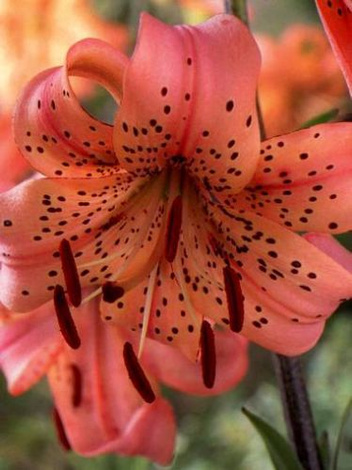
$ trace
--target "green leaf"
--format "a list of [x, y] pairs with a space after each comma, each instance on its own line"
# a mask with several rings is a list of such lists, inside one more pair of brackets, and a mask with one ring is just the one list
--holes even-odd
[[266, 446], [275, 469], [278, 470], [303, 470], [292, 449], [284, 437], [274, 428], [262, 419], [243, 407], [242, 410], [245, 415], [251, 422], [261, 436]]
[[336, 446], [332, 462], [332, 470], [338, 470], [338, 463], [340, 454], [343, 448], [344, 442], [346, 440], [350, 440], [351, 436], [348, 433], [348, 422], [351, 418], [351, 429], [352, 427], [352, 399], [350, 399], [343, 414], [340, 429], [338, 435]]
[[299, 129], [303, 129], [311, 127], [315, 125], [330, 122], [335, 118], [336, 118], [339, 112], [339, 109], [335, 108], [332, 109], [319, 115], [318, 115], [302, 124]]
[[320, 455], [321, 456], [324, 467], [324, 469], [328, 470], [330, 468], [331, 462], [331, 453], [329, 436], [327, 431], [323, 431], [318, 440], [318, 444]]

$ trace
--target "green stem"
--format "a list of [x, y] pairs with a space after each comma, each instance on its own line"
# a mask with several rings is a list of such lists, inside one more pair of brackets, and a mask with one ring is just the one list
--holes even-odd
[[[308, 395], [303, 376], [300, 358], [298, 357], [291, 358], [277, 354], [273, 354], [277, 378], [280, 385], [283, 406], [286, 423], [291, 442], [295, 449], [299, 460], [305, 470], [324, 470], [318, 448], [314, 423]], [[225, 8], [226, 13], [232, 14], [236, 16], [249, 26], [246, 0], [224, 0]], [[256, 102], [262, 141], [266, 139], [265, 129], [258, 96]]]
[[248, 17], [247, 4], [246, 0], [224, 0], [225, 12], [231, 14], [232, 14], [243, 21], [248, 27], [249, 24]]
[[300, 462], [305, 470], [324, 470], [318, 448], [315, 428], [308, 395], [302, 371], [301, 361], [299, 357], [288, 357], [277, 354], [273, 354], [276, 374], [280, 387], [285, 419], [290, 439], [295, 449]]

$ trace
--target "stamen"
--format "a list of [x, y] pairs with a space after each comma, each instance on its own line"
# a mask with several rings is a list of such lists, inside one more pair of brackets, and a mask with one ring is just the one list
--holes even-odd
[[212, 388], [214, 385], [216, 374], [216, 360], [215, 339], [213, 330], [209, 322], [204, 319], [201, 326], [200, 344], [201, 356], [202, 376], [204, 385], [208, 388]]
[[109, 303], [113, 303], [124, 295], [125, 292], [124, 289], [113, 282], [106, 282], [102, 287], [102, 297], [105, 302]]
[[56, 429], [57, 437], [62, 447], [65, 451], [69, 451], [71, 450], [71, 446], [68, 439], [66, 434], [65, 429], [60, 416], [56, 408], [54, 408], [52, 414], [54, 424]]
[[126, 342], [124, 346], [123, 355], [126, 368], [130, 379], [135, 388], [141, 396], [147, 403], [151, 403], [155, 401], [156, 397], [154, 392], [136, 356], [131, 343]]
[[166, 236], [165, 257], [168, 262], [173, 262], [176, 256], [180, 234], [181, 227], [182, 223], [182, 196], [178, 195], [173, 201], [170, 209], [168, 218]]
[[229, 316], [230, 324], [230, 329], [234, 332], [238, 333], [242, 330], [243, 326], [244, 318], [244, 307], [243, 296], [239, 278], [237, 273], [229, 266], [225, 266], [223, 269], [224, 283], [227, 300]]
[[56, 285], [54, 292], [54, 304], [60, 330], [67, 344], [73, 349], [78, 349], [81, 344], [81, 340], [80, 339], [69, 308], [65, 295], [63, 287], [60, 285]]
[[81, 303], [82, 299], [81, 287], [78, 273], [77, 268], [70, 244], [66, 239], [63, 239], [60, 244], [59, 250], [61, 259], [62, 268], [65, 280], [68, 296], [71, 303], [74, 307], [78, 307]]
[[146, 299], [144, 308], [143, 319], [143, 323], [140, 341], [138, 353], [139, 360], [143, 351], [145, 341], [147, 334], [148, 327], [150, 316], [153, 297], [155, 286], [156, 275], [158, 270], [159, 264], [157, 264], [154, 268], [150, 275], [149, 281], [148, 283]]
[[73, 364], [71, 364], [72, 378], [73, 387], [72, 402], [72, 406], [75, 408], [79, 407], [82, 401], [82, 375], [80, 370], [77, 365]]

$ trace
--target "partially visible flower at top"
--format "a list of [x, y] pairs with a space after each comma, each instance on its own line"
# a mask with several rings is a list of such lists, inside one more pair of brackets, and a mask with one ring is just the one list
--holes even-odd
[[[206, 372], [215, 368], [216, 352], [208, 343], [214, 324], [239, 333], [269, 349], [288, 355], [298, 354], [311, 348], [321, 335], [326, 320], [342, 300], [352, 294], [352, 275], [294, 231], [342, 232], [351, 229], [352, 124], [348, 123], [326, 124], [268, 140], [260, 144], [255, 100], [260, 58], [256, 43], [245, 26], [233, 16], [219, 15], [199, 26], [168, 26], [143, 14], [136, 49], [131, 60], [102, 41], [84, 40], [69, 50], [65, 67], [45, 71], [32, 80], [22, 94], [15, 116], [16, 141], [32, 165], [48, 177], [22, 184], [0, 197], [1, 247], [1, 301], [12, 311], [23, 312], [36, 308], [54, 297], [58, 317], [64, 318], [69, 310], [68, 301], [75, 308], [98, 297], [103, 321], [128, 328], [141, 339], [141, 352], [146, 337], [177, 347], [194, 362], [201, 356]], [[69, 83], [70, 75], [81, 75], [97, 80], [111, 92], [120, 105], [113, 128], [98, 121], [82, 111]], [[94, 287], [95, 291], [81, 300], [80, 285]], [[66, 286], [67, 299], [61, 295], [59, 286]]]
[[340, 105], [342, 98], [346, 96], [346, 89], [343, 78], [337, 63], [322, 30], [318, 27], [299, 24], [294, 24], [285, 30], [281, 37], [277, 40], [266, 35], [255, 35], [260, 48], [263, 62], [259, 82], [259, 96], [265, 124], [266, 133], [270, 136], [297, 129], [306, 121], [332, 108]]
[[11, 111], [15, 100], [20, 90], [31, 77], [45, 68], [55, 66], [62, 63], [68, 48], [74, 43], [86, 37], [98, 37], [107, 41], [116, 47], [122, 50], [126, 48], [128, 40], [127, 27], [111, 23], [102, 19], [95, 13], [87, 0], [34, 0], [18, 2], [15, 9], [12, 0], [2, 0], [0, 4], [0, 62], [2, 66], [2, 72], [0, 78], [0, 112]]
[[[26, 160], [22, 157], [13, 141], [12, 124], [12, 111], [19, 92], [29, 79], [44, 68], [55, 66], [63, 61], [68, 47], [80, 39], [87, 37], [99, 37], [106, 40], [116, 47], [122, 50], [126, 50], [128, 39], [127, 27], [121, 25], [113, 24], [103, 20], [94, 13], [87, 0], [34, 0], [18, 2], [15, 9], [12, 0], [1, 0], [0, 5], [0, 61], [1, 65], [0, 86], [0, 160], [1, 190], [5, 190], [4, 181], [8, 185], [16, 184], [22, 180], [31, 169]], [[92, 85], [86, 82], [81, 81], [75, 84], [75, 90], [81, 97], [85, 97], [92, 92]], [[70, 11], [70, 21], [66, 19]]]
[[[74, 321], [82, 337], [82, 345], [77, 349], [72, 349], [63, 339], [58, 330], [52, 303], [45, 304], [35, 311], [22, 315], [10, 314], [1, 308], [0, 314], [3, 318], [0, 330], [0, 366], [6, 375], [9, 391], [15, 395], [23, 393], [35, 384], [44, 374], [48, 374], [49, 382], [55, 401], [54, 417], [60, 441], [66, 450], [71, 449], [85, 456], [89, 456], [114, 452], [126, 455], [142, 455], [162, 464], [168, 464], [173, 457], [176, 428], [172, 408], [159, 394], [157, 380], [186, 393], [205, 395], [220, 393], [234, 386], [245, 374], [247, 367], [246, 339], [228, 332], [216, 332], [215, 339], [218, 356], [218, 372], [215, 386], [211, 391], [203, 385], [201, 367], [189, 361], [175, 349], [147, 339], [143, 354], [142, 363], [148, 375], [147, 382], [141, 386], [145, 402], [131, 384], [123, 359], [125, 344], [134, 344], [136, 340], [129, 332], [120, 327], [108, 325], [99, 319], [99, 306], [96, 299], [78, 308], [73, 315]], [[140, 373], [137, 380], [144, 381]]]
[[352, 92], [352, 0], [316, 0], [317, 7], [327, 34], [340, 64], [351, 94]]

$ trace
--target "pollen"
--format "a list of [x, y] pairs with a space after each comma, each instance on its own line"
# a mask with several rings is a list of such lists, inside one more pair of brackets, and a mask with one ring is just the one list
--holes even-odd
[[214, 333], [210, 323], [205, 320], [203, 320], [201, 327], [200, 345], [201, 357], [201, 361], [203, 382], [205, 386], [210, 389], [214, 386], [216, 375], [216, 357], [215, 342]]
[[244, 307], [242, 291], [239, 278], [236, 272], [231, 268], [231, 267], [227, 266], [223, 268], [224, 283], [227, 301], [230, 324], [230, 329], [238, 334], [242, 330], [243, 326], [244, 318]]
[[67, 290], [68, 296], [71, 303], [74, 307], [78, 307], [81, 303], [82, 299], [81, 287], [78, 273], [77, 268], [72, 251], [70, 244], [67, 240], [63, 239], [60, 244], [59, 250], [60, 254], [61, 262]]
[[126, 342], [124, 346], [123, 352], [123, 356], [126, 368], [130, 379], [135, 388], [142, 398], [148, 403], [153, 403], [156, 398], [155, 394], [142, 368], [134, 351], [131, 343]]
[[66, 299], [63, 287], [60, 285], [56, 285], [54, 291], [54, 304], [58, 322], [61, 332], [67, 344], [73, 349], [77, 349], [81, 346], [81, 341], [79, 336], [74, 322]]
[[166, 236], [165, 257], [168, 262], [173, 262], [176, 256], [180, 234], [182, 222], [182, 196], [180, 195], [175, 198], [173, 202], [170, 210], [168, 219]]

